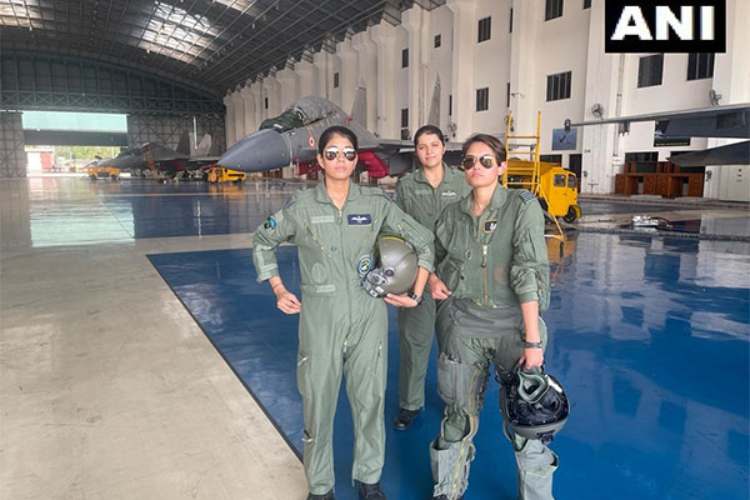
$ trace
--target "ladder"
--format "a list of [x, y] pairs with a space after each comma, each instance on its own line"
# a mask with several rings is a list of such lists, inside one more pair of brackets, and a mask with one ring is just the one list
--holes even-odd
[[[509, 111], [505, 121], [505, 132], [504, 139], [506, 158], [506, 166], [502, 175], [502, 185], [506, 188], [515, 188], [526, 189], [543, 201], [542, 206], [547, 208], [550, 204], [545, 192], [541, 187], [541, 149], [540, 145], [541, 133], [541, 111], [537, 112], [535, 133], [531, 135], [527, 134], [514, 134], [513, 114]], [[545, 214], [554, 224], [557, 230], [557, 234], [547, 234], [544, 236], [565, 241], [565, 234], [556, 217], [544, 209]]]

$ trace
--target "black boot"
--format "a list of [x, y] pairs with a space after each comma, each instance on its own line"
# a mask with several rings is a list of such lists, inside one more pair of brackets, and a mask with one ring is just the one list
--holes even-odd
[[372, 484], [368, 484], [355, 480], [355, 486], [357, 490], [358, 494], [358, 498], [361, 500], [386, 500], [386, 497], [381, 488], [379, 482]]
[[415, 410], [411, 410], [400, 408], [399, 413], [393, 424], [396, 430], [404, 431], [410, 427], [415, 419], [422, 409]]
[[307, 500], [334, 500], [333, 490], [332, 490], [327, 493], [320, 495], [310, 493], [307, 498]]

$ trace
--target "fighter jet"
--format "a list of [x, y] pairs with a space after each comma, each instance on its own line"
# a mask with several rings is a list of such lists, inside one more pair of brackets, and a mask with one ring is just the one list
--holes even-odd
[[[282, 168], [294, 164], [315, 163], [317, 153], [317, 140], [326, 128], [336, 125], [342, 125], [349, 128], [357, 135], [359, 143], [359, 168], [366, 169], [371, 177], [375, 178], [404, 173], [412, 168], [414, 147], [412, 141], [381, 139], [361, 125], [365, 121], [357, 118], [357, 110], [362, 110], [363, 89], [359, 89], [353, 108], [353, 115], [348, 115], [338, 106], [325, 98], [313, 96], [302, 97], [278, 116], [264, 120], [258, 131], [250, 134], [228, 149], [218, 162], [221, 166], [247, 172], [258, 172]], [[460, 145], [450, 143], [446, 149], [450, 155], [460, 150]]]
[[206, 134], [195, 148], [191, 150], [188, 132], [184, 132], [181, 137], [176, 150], [157, 143], [147, 143], [140, 146], [129, 148], [113, 159], [106, 160], [106, 164], [137, 175], [150, 171], [157, 171], [168, 176], [174, 176], [177, 172], [194, 169], [204, 165], [215, 163], [219, 159], [218, 155], [211, 156], [212, 141], [210, 134]]

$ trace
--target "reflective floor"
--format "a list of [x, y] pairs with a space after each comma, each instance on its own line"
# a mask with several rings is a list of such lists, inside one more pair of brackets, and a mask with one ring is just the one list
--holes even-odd
[[[560, 248], [551, 242], [555, 280], [551, 307], [545, 316], [552, 335], [547, 358], [548, 370], [563, 382], [573, 403], [572, 418], [553, 446], [562, 459], [554, 490], [560, 498], [592, 499], [746, 499], [748, 485], [749, 365], [750, 251], [746, 243], [737, 244], [596, 235], [584, 235], [569, 244], [572, 255], [559, 259]], [[296, 319], [276, 312], [270, 291], [256, 284], [248, 250], [157, 255], [150, 259], [299, 454], [301, 449], [302, 409], [295, 385]], [[386, 493], [398, 499], [423, 499], [430, 495], [430, 477], [427, 447], [438, 428], [442, 405], [435, 391], [434, 366], [428, 380], [428, 407], [416, 428], [406, 433], [389, 430], [384, 481]], [[500, 431], [496, 385], [492, 384], [483, 413], [467, 499], [514, 498], [514, 459]], [[350, 411], [341, 393], [335, 439], [337, 494], [354, 499], [349, 483], [352, 445]], [[398, 353], [394, 314], [391, 310], [389, 387], [386, 420], [395, 417]], [[295, 250], [286, 248], [279, 252], [287, 282], [298, 284]]]
[[[283, 184], [212, 187], [200, 183], [160, 185], [150, 181], [90, 182], [86, 179], [34, 177], [23, 181], [0, 181], [0, 419], [0, 497], [37, 499], [228, 498], [304, 499], [305, 483], [298, 458], [302, 412], [295, 382], [296, 319], [276, 311], [268, 288], [256, 284], [249, 258], [249, 232], [284, 203], [294, 186]], [[562, 458], [554, 489], [559, 499], [748, 499], [750, 407], [750, 243], [653, 238], [648, 235], [582, 234], [562, 247], [550, 241], [554, 285], [552, 306], [545, 316], [552, 332], [547, 368], [564, 383], [574, 404], [570, 423], [552, 445]], [[428, 379], [428, 408], [409, 433], [388, 432], [385, 486], [390, 498], [423, 499], [430, 494], [430, 474], [426, 446], [437, 430], [442, 404], [435, 391], [434, 366]], [[509, 445], [501, 434], [495, 382], [491, 382], [482, 418], [467, 499], [514, 498], [514, 461]], [[348, 405], [342, 393], [336, 425], [337, 499], [354, 499], [349, 483], [352, 439]], [[701, 220], [701, 230], [740, 232], [749, 226], [747, 215], [709, 212], [684, 214], [683, 220]], [[392, 327], [386, 421], [394, 417], [398, 351]], [[280, 250], [288, 281], [296, 283], [294, 249]], [[619, 203], [598, 201], [594, 210], [627, 217]]]

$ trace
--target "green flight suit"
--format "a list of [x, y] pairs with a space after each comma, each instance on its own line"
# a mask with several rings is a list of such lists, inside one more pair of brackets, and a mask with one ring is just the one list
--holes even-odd
[[334, 487], [332, 444], [333, 422], [342, 375], [346, 377], [347, 391], [352, 410], [355, 440], [352, 478], [369, 484], [379, 481], [384, 461], [384, 400], [387, 359], [387, 315], [385, 301], [369, 296], [360, 283], [362, 277], [373, 265], [373, 253], [378, 235], [382, 232], [402, 236], [417, 249], [419, 265], [432, 271], [433, 257], [433, 235], [400, 209], [378, 188], [362, 187], [351, 182], [346, 202], [341, 211], [334, 206], [322, 182], [315, 188], [296, 192], [287, 206], [269, 218], [255, 233], [253, 259], [260, 282], [279, 274], [274, 249], [283, 242], [290, 242], [298, 247], [301, 283], [302, 307], [299, 325], [299, 342], [297, 380], [304, 407], [304, 464], [310, 492], [323, 495]]
[[[398, 312], [398, 322], [400, 338], [399, 395], [399, 407], [410, 410], [418, 410], [424, 406], [425, 394], [425, 380], [434, 331], [436, 307], [428, 288], [426, 288], [421, 305], [408, 309], [400, 308]], [[410, 215], [430, 231], [434, 231], [436, 221], [446, 206], [459, 200], [471, 191], [462, 172], [443, 164], [444, 174], [442, 182], [434, 189], [427, 180], [422, 168], [401, 178], [396, 187], [397, 203], [402, 210]]]
[[[438, 222], [435, 233], [436, 241], [437, 274], [454, 293], [438, 307], [437, 328], [442, 339], [441, 352], [438, 362], [438, 390], [446, 405], [439, 436], [430, 446], [430, 451], [436, 495], [443, 495], [452, 500], [460, 497], [468, 486], [469, 465], [474, 455], [473, 438], [478, 429], [478, 417], [484, 402], [484, 392], [491, 364], [500, 373], [511, 370], [523, 353], [524, 327], [520, 304], [538, 300], [540, 311], [546, 310], [549, 302], [549, 267], [544, 236], [544, 216], [539, 204], [532, 194], [524, 190], [508, 190], [499, 185], [487, 209], [478, 218], [472, 215], [472, 194], [447, 208]], [[558, 457], [538, 440], [525, 440], [517, 436], [510, 436], [516, 450], [519, 496], [521, 500], [548, 500], [552, 498], [552, 476], [558, 464]], [[540, 317], [539, 329], [543, 345], [547, 342], [546, 327]]]

